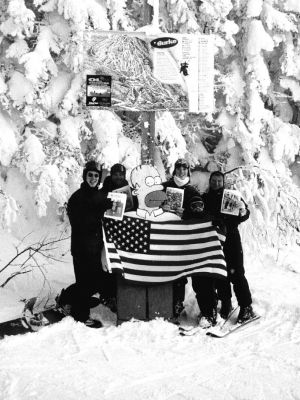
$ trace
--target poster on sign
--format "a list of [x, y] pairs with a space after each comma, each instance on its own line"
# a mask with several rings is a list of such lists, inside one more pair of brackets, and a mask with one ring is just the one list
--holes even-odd
[[87, 75], [86, 80], [86, 105], [89, 107], [111, 107], [111, 76], [99, 75]]
[[[85, 71], [91, 75], [111, 76], [111, 107], [116, 110], [146, 111], [165, 110], [183, 110], [195, 113], [203, 112], [214, 112], [214, 93], [213, 89], [214, 75], [214, 59], [212, 38], [208, 35], [176, 34], [146, 35], [145, 33], [110, 31], [93, 31], [86, 32], [84, 37], [85, 59], [84, 65]], [[103, 103], [95, 106], [99, 108], [110, 106]]]
[[162, 83], [172, 85], [180, 85], [188, 96], [188, 111], [193, 113], [204, 112], [213, 112], [214, 106], [214, 61], [212, 37], [207, 35], [177, 34], [173, 34], [172, 37], [156, 37], [150, 41], [152, 47], [153, 73], [156, 78]]

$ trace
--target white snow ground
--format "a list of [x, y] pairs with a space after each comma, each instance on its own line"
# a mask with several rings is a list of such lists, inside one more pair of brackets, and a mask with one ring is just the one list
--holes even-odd
[[[300, 400], [300, 280], [299, 261], [300, 251], [292, 252], [281, 253], [277, 263], [271, 254], [259, 257], [263, 261], [258, 261], [255, 254], [247, 256], [246, 271], [253, 295], [255, 310], [263, 316], [258, 322], [223, 339], [212, 338], [202, 334], [191, 337], [182, 337], [178, 335], [176, 326], [159, 319], [151, 322], [128, 322], [118, 327], [114, 326], [115, 316], [101, 306], [93, 310], [94, 316], [101, 318], [105, 325], [103, 329], [91, 329], [68, 318], [57, 324], [43, 328], [40, 332], [4, 338], [0, 343], [0, 400], [100, 400], [138, 400], [142, 399], [165, 400]], [[197, 313], [192, 292], [187, 292], [186, 308], [191, 322]]]

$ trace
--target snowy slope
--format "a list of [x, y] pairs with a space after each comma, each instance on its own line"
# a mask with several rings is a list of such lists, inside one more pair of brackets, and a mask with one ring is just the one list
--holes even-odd
[[[296, 252], [281, 255], [281, 265], [277, 264], [272, 254], [265, 255], [262, 262], [254, 255], [247, 254], [247, 274], [253, 293], [255, 310], [262, 315], [260, 321], [223, 339], [213, 339], [204, 334], [191, 337], [180, 337], [175, 326], [162, 320], [147, 322], [129, 322], [115, 328], [115, 316], [100, 306], [94, 310], [94, 316], [101, 318], [105, 325], [103, 329], [93, 330], [68, 318], [55, 325], [43, 328], [40, 332], [6, 338], [0, 342], [0, 398], [4, 400], [59, 399], [70, 400], [93, 399], [126, 400], [153, 399], [157, 400], [208, 399], [249, 400], [300, 399], [300, 275], [292, 269], [300, 255]], [[190, 292], [187, 298], [187, 308], [190, 320], [196, 317], [196, 311], [194, 297]]]

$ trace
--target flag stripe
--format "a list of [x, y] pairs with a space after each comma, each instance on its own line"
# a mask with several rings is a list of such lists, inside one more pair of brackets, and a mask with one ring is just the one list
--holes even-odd
[[171, 234], [175, 236], [182, 236], [184, 232], [184, 234], [189, 234], [193, 235], [199, 234], [203, 234], [211, 232], [212, 228], [211, 226], [204, 229], [200, 228], [193, 228], [189, 226], [183, 226], [181, 230], [177, 229], [175, 230], [173, 226], [169, 227], [167, 227], [172, 229], [166, 229], [167, 225], [165, 229], [159, 228], [155, 228], [151, 229], [151, 233], [155, 235], [164, 234]]
[[[173, 239], [173, 237], [165, 237], [161, 236], [156, 239], [151, 235], [150, 237], [151, 241], [151, 247], [153, 246], [152, 245], [156, 244], [160, 245], [161, 244], [172, 246], [182, 246], [182, 239]], [[203, 237], [199, 236], [199, 237], [196, 236], [192, 238], [188, 237], [184, 240], [184, 245], [192, 244], [207, 243], [215, 240], [216, 238], [216, 234], [209, 236]]]
[[[214, 242], [206, 243], [201, 243], [197, 244], [197, 243], [192, 244], [186, 243], [184, 245], [184, 250], [187, 251], [195, 250], [199, 249], [199, 252], [201, 252], [201, 249], [207, 249], [218, 243], [215, 240]], [[159, 251], [159, 249], [162, 253], [169, 254], [175, 246], [179, 247], [181, 243], [178, 243], [174, 245], [172, 244], [163, 244], [151, 245], [151, 247], [150, 251], [154, 250]], [[218, 247], [221, 248], [221, 246]]]
[[188, 273], [184, 272], [173, 276], [145, 276], [138, 274], [140, 273], [134, 274], [129, 274], [125, 272], [124, 274], [124, 278], [133, 282], [140, 283], [160, 283], [174, 281], [183, 277], [191, 275], [207, 276], [213, 278], [220, 279], [220, 276], [222, 276], [222, 271], [212, 265], [213, 266], [201, 268]]
[[[192, 268], [187, 269], [183, 270], [173, 271], [159, 271], [147, 270], [133, 269], [125, 268], [125, 273], [127, 273], [131, 275], [139, 274], [143, 276], [162, 276], [162, 277], [166, 276], [170, 276], [179, 275], [183, 273], [188, 276], [191, 272], [200, 271], [204, 268], [206, 268], [210, 265], [216, 265], [216, 263], [212, 262], [209, 265], [207, 262], [203, 262], [203, 264], [195, 266]], [[222, 268], [217, 267], [221, 272]]]
[[193, 220], [187, 221], [178, 220], [174, 221], [154, 222], [153, 221], [153, 225], [152, 229], [155, 233], [156, 230], [167, 231], [172, 231], [173, 233], [178, 232], [178, 234], [182, 234], [180, 233], [185, 230], [188, 231], [195, 231], [199, 230], [203, 232], [207, 229], [211, 229], [212, 225], [211, 221], [207, 222], [200, 222]]
[[159, 258], [161, 260], [165, 259], [166, 261], [171, 260], [175, 260], [182, 259], [186, 260], [191, 259], [191, 260], [195, 259], [195, 255], [207, 254], [211, 251], [218, 251], [223, 257], [223, 252], [220, 245], [219, 246], [216, 241], [215, 246], [208, 246], [202, 243], [202, 247], [198, 246], [185, 246], [189, 248], [181, 251], [179, 250], [175, 250], [171, 248], [166, 247], [166, 251], [151, 249], [151, 252], [144, 254], [139, 254], [137, 259], [137, 253], [127, 251], [119, 250], [118, 251], [114, 248], [109, 247], [110, 244], [108, 244], [108, 253], [118, 253], [122, 257], [132, 258], [137, 260], [137, 262], [141, 262], [142, 260], [146, 260], [150, 259], [150, 260]]
[[[136, 269], [142, 271], [146, 270], [150, 272], [151, 271], [163, 272], [164, 270], [167, 274], [171, 271], [181, 271], [193, 268], [204, 264], [205, 263], [216, 263], [216, 259], [221, 269], [226, 269], [226, 264], [222, 258], [218, 255], [211, 255], [203, 258], [202, 259], [198, 259], [188, 263], [186, 262], [172, 262], [172, 264], [168, 264], [157, 262], [153, 263], [144, 261], [143, 266], [131, 260], [127, 263], [126, 260], [121, 259], [121, 261], [126, 263], [126, 268], [131, 270]], [[223, 262], [223, 268], [221, 266]]]

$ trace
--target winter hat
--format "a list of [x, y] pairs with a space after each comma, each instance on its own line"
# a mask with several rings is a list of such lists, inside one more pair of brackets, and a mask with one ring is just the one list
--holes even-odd
[[91, 171], [98, 172], [99, 174], [99, 182], [100, 184], [102, 173], [102, 169], [100, 164], [93, 160], [89, 160], [85, 165], [83, 172], [83, 180], [86, 181], [86, 177], [88, 172]]
[[190, 201], [190, 204], [198, 202], [202, 202], [203, 204], [203, 201], [201, 197], [202, 196], [196, 196], [198, 195], [194, 196], [193, 196]]
[[204, 208], [204, 204], [202, 199], [200, 195], [195, 195], [197, 196], [193, 196], [190, 201], [190, 207], [193, 208], [191, 207], [197, 203], [201, 203], [202, 210]]
[[188, 175], [190, 178], [190, 166], [187, 160], [186, 160], [182, 158], [178, 159], [175, 163], [174, 170], [172, 175], [174, 176], [176, 171], [176, 167], [177, 168], [181, 166], [186, 166], [188, 170]]
[[111, 168], [110, 174], [112, 175], [116, 173], [116, 172], [120, 172], [121, 173], [125, 176], [126, 172], [126, 170], [124, 166], [122, 164], [118, 163], [116, 164], [114, 164]]

